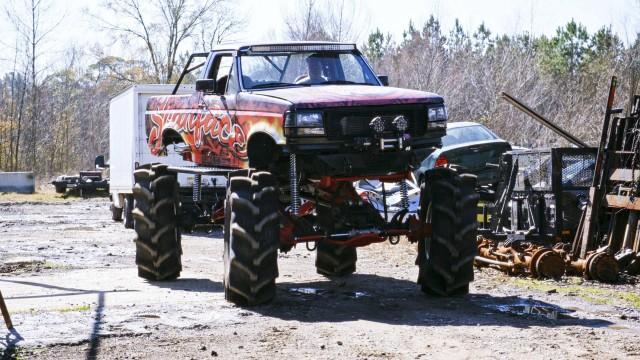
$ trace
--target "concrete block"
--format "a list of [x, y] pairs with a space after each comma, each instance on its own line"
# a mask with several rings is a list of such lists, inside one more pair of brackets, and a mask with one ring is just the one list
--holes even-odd
[[33, 172], [0, 172], [0, 192], [9, 192], [24, 193], [31, 194], [35, 192], [35, 180]]

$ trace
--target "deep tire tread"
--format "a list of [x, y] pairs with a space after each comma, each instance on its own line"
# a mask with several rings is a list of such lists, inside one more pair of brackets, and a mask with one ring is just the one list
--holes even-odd
[[[475, 239], [477, 234], [476, 207], [479, 197], [475, 191], [475, 176], [466, 174], [458, 175], [455, 170], [443, 168], [432, 171], [428, 174], [421, 192], [421, 219], [432, 223], [432, 235], [419, 242], [417, 263], [419, 267], [418, 282], [425, 293], [440, 296], [464, 295], [468, 293], [469, 283], [474, 279], [473, 268], [473, 261], [477, 252]], [[430, 210], [431, 220], [428, 219], [426, 213]]]
[[152, 281], [172, 280], [178, 277], [182, 269], [181, 260], [182, 251], [180, 241], [180, 232], [178, 224], [179, 203], [177, 177], [167, 172], [166, 166], [160, 165], [155, 165], [150, 169], [140, 169], [133, 172], [136, 183], [133, 190], [133, 197], [135, 201], [135, 207], [131, 213], [133, 220], [133, 226], [137, 234], [135, 241], [136, 245], [136, 261], [139, 276]]
[[280, 216], [278, 212], [278, 191], [276, 178], [268, 172], [254, 172], [247, 171], [238, 173], [229, 178], [229, 186], [225, 203], [225, 277], [224, 282], [225, 298], [229, 301], [241, 306], [252, 306], [261, 304], [271, 301], [275, 295], [276, 289], [275, 281], [278, 275], [277, 259], [279, 244], [279, 234]]
[[357, 253], [357, 249], [354, 247], [336, 245], [323, 242], [319, 242], [316, 251], [316, 269], [318, 274], [330, 277], [340, 277], [350, 275], [356, 271]]

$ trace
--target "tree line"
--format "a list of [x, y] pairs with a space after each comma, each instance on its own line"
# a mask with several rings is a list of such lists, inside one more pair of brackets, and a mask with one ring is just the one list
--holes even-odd
[[[391, 85], [435, 92], [445, 97], [451, 121], [477, 121], [485, 124], [501, 136], [517, 145], [535, 147], [566, 145], [557, 137], [499, 99], [497, 95], [503, 90], [510, 93], [585, 141], [594, 144], [598, 141], [610, 77], [615, 74], [621, 77], [618, 101], [622, 106], [634, 91], [640, 93], [640, 33], [631, 41], [623, 42], [608, 26], [591, 33], [574, 19], [559, 28], [553, 36], [537, 36], [525, 32], [517, 34], [494, 34], [484, 23], [476, 29], [464, 29], [457, 20], [451, 29], [443, 29], [440, 20], [433, 16], [420, 26], [409, 22], [401, 39], [395, 40], [381, 28], [364, 35], [360, 30], [365, 17], [355, 1], [304, 0], [290, 13], [283, 14], [284, 38], [292, 40], [327, 40], [356, 42], [379, 74], [390, 75]], [[50, 0], [14, 0], [3, 10], [18, 35], [10, 48], [15, 50], [3, 61], [11, 67], [0, 75], [0, 171], [34, 171], [39, 178], [47, 180], [52, 176], [90, 168], [96, 155], [105, 154], [108, 159], [109, 137], [108, 120], [109, 100], [127, 87], [139, 83], [170, 83], [175, 81], [189, 54], [195, 51], [206, 51], [218, 44], [232, 39], [246, 22], [242, 18], [242, 11], [226, 0], [103, 0], [97, 14], [85, 13], [104, 34], [137, 50], [126, 55], [114, 56], [98, 46], [88, 49], [68, 48], [62, 55], [64, 65], [53, 68], [44, 62], [45, 45], [63, 19], [50, 18]]]
[[553, 36], [535, 36], [525, 32], [511, 35], [494, 34], [483, 24], [473, 31], [464, 29], [457, 20], [451, 30], [445, 31], [437, 18], [432, 16], [420, 28], [410, 23], [399, 44], [395, 44], [378, 29], [368, 36], [364, 50], [379, 74], [389, 74], [392, 85], [430, 91], [443, 95], [448, 106], [450, 121], [475, 121], [485, 124], [513, 144], [533, 148], [569, 145], [565, 141], [547, 129], [539, 125], [499, 98], [499, 93], [504, 91], [521, 100], [540, 113], [589, 144], [596, 145], [600, 137], [611, 76], [617, 75], [620, 79], [617, 95], [617, 106], [624, 107], [633, 93], [640, 93], [640, 33], [627, 45], [607, 26], [591, 33], [580, 23], [573, 20], [558, 28]]

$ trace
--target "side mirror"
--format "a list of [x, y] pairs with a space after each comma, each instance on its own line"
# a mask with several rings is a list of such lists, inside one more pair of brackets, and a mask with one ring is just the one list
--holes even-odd
[[100, 155], [95, 158], [95, 168], [98, 169], [103, 169], [109, 166], [107, 165], [105, 165], [105, 160], [104, 155]]
[[195, 84], [196, 90], [196, 91], [211, 92], [211, 93], [215, 92], [216, 80], [212, 79], [198, 79]]
[[387, 75], [379, 75], [378, 77], [379, 81], [384, 85], [382, 86], [389, 86], [389, 79]]

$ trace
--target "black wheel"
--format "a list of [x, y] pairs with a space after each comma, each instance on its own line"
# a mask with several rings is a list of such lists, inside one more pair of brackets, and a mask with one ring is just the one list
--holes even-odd
[[154, 281], [174, 279], [178, 277], [182, 268], [181, 263], [182, 248], [180, 242], [181, 238], [178, 221], [179, 204], [178, 185], [176, 175], [168, 172], [165, 165], [155, 165], [150, 169], [140, 169], [133, 172], [136, 183], [133, 190], [133, 195], [136, 205], [132, 212], [136, 234], [136, 263], [138, 267], [138, 275], [143, 278]]
[[117, 222], [122, 221], [122, 218], [123, 210], [124, 209], [115, 207], [113, 203], [111, 204], [110, 205], [110, 209], [112, 217], [112, 220]]
[[425, 293], [432, 295], [442, 296], [463, 295], [469, 293], [469, 283], [474, 279], [473, 268], [473, 262], [477, 251], [476, 242], [477, 230], [476, 209], [479, 196], [475, 192], [476, 177], [472, 175], [459, 175], [453, 170], [446, 168], [438, 168], [426, 173], [425, 182], [421, 187], [420, 220], [431, 224], [432, 234], [418, 243], [418, 256], [416, 262], [419, 266], [418, 282]]
[[278, 212], [278, 189], [276, 177], [267, 172], [257, 172], [248, 176], [236, 176], [230, 177], [225, 205], [224, 246], [224, 254], [225, 276], [224, 280], [225, 298], [229, 301], [242, 306], [249, 306], [261, 304], [268, 302], [274, 298], [276, 291], [275, 279], [278, 275], [277, 254], [279, 247], [279, 232], [280, 216]]
[[55, 185], [55, 192], [60, 194], [64, 194], [66, 191], [66, 186], [62, 185]]
[[355, 247], [335, 245], [322, 242], [317, 243], [316, 256], [316, 269], [319, 274], [327, 276], [337, 276], [335, 277], [345, 276], [351, 274], [356, 271], [357, 251]]
[[134, 227], [134, 221], [133, 217], [132, 212], [134, 208], [134, 202], [133, 195], [125, 195], [123, 206], [123, 214], [122, 214], [124, 222], [124, 227], [128, 229], [133, 229]]

